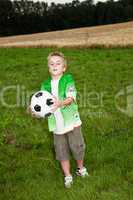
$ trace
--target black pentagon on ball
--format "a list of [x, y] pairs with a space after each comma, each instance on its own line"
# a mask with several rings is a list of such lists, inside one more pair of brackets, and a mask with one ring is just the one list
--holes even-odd
[[34, 108], [36, 112], [40, 112], [41, 110], [41, 106], [37, 105], [35, 105]]
[[46, 104], [49, 106], [53, 104], [53, 100], [51, 99], [47, 99]]
[[51, 114], [52, 113], [48, 113], [44, 115], [46, 116], [44, 117], [49, 117]]
[[41, 92], [39, 92], [34, 96], [38, 98], [39, 97], [43, 95], [43, 93]]

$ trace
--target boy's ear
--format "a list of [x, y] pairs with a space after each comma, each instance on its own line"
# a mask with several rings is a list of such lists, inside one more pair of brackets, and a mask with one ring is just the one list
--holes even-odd
[[66, 71], [67, 67], [67, 63], [65, 61], [64, 66], [64, 73]]
[[66, 65], [63, 69], [63, 72], [67, 71], [66, 70]]

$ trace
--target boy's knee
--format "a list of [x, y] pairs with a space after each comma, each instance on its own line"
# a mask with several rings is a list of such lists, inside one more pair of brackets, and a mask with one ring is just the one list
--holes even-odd
[[69, 136], [69, 142], [70, 148], [72, 152], [74, 157], [76, 160], [80, 160], [83, 159], [85, 150], [85, 144], [83, 136], [81, 131], [81, 127], [76, 127], [78, 128], [75, 128], [71, 134]]

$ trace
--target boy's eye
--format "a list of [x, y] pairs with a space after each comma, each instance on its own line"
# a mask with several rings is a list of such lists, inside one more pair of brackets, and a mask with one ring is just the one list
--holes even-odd
[[[52, 63], [50, 63], [50, 66], [53, 66], [54, 64], [54, 63]], [[56, 65], [60, 65], [62, 63], [55, 63], [56, 64]]]

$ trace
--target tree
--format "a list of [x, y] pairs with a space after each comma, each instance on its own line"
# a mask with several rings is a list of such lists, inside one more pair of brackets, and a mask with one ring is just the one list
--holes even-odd
[[39, 32], [58, 30], [70, 28], [85, 27], [97, 25], [117, 23], [126, 21], [133, 20], [133, 0], [118, 0], [120, 1], [109, 0], [106, 2], [98, 2], [95, 6], [93, 0], [85, 0], [81, 2], [78, 0], [74, 0], [70, 3], [59, 4], [53, 3], [49, 6], [44, 2], [35, 2], [32, 0], [0, 0], [0, 36], [8, 35], [25, 34]]
[[9, 23], [10, 17], [11, 17], [12, 9], [12, 4], [10, 0], [5, 0], [3, 1], [4, 0], [0, 1], [0, 34], [1, 36], [6, 34], [6, 35], [10, 34], [9, 25], [10, 27]]

